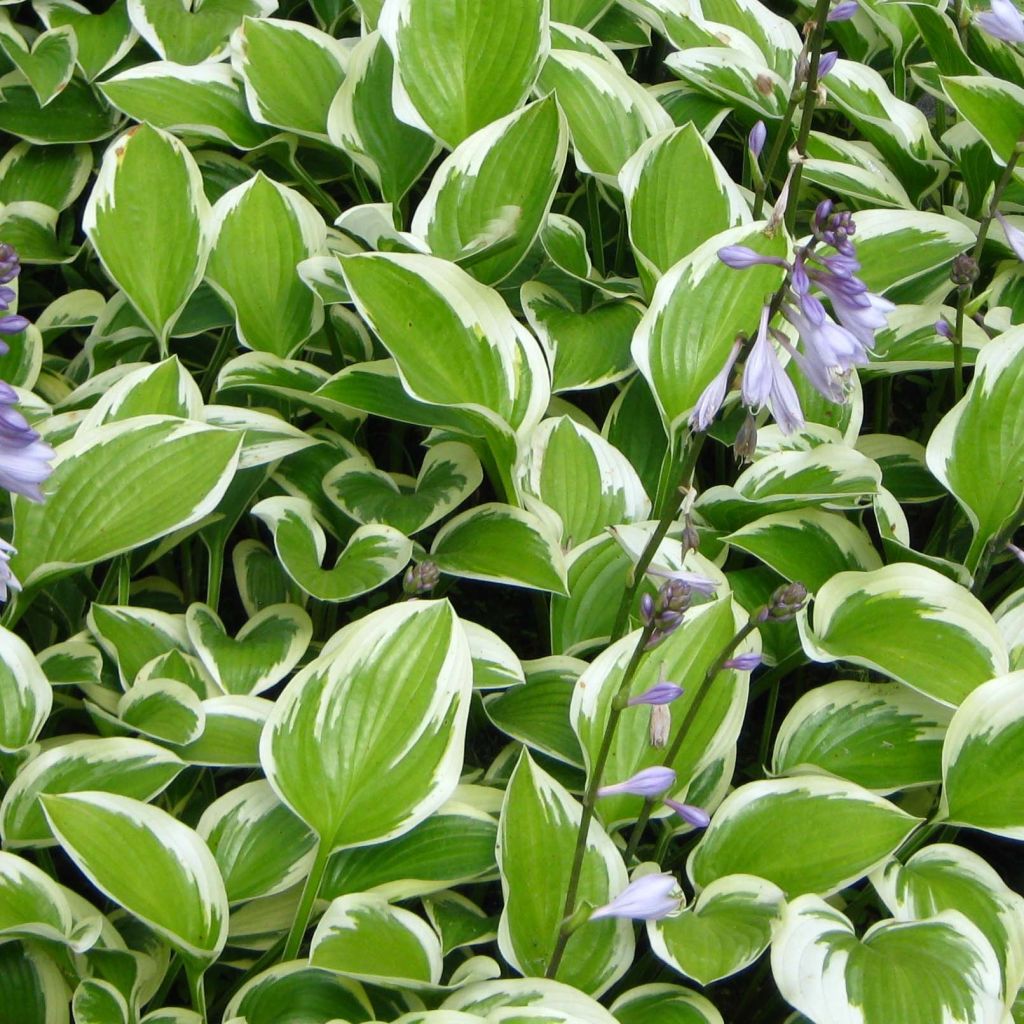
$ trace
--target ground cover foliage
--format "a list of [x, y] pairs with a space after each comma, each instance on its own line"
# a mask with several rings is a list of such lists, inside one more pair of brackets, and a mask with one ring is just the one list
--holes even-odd
[[1013, 4], [879, 0], [794, 6], [747, 0], [1, 0], [0, 5], [0, 333], [0, 481], [6, 489], [0, 573], [7, 600], [0, 629], [0, 1023], [472, 1024], [1009, 1023], [1024, 1021], [1024, 567], [1013, 537], [1024, 516], [1024, 166], [1024, 21]]

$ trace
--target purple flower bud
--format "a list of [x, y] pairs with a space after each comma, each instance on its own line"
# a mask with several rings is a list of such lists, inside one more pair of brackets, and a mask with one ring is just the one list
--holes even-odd
[[726, 661], [723, 667], [731, 670], [748, 672], [752, 671], [761, 664], [761, 656], [759, 653], [749, 652], [734, 657]]
[[953, 340], [954, 336], [953, 328], [945, 318], [941, 318], [933, 324], [936, 333], [947, 340]]
[[679, 911], [682, 900], [682, 893], [674, 875], [658, 873], [641, 877], [632, 882], [617, 896], [607, 904], [594, 910], [589, 920], [613, 917], [640, 920], [655, 920], [667, 917]]
[[749, 133], [747, 142], [752, 158], [756, 161], [762, 153], [767, 137], [767, 132], [765, 124], [762, 120], [758, 120]]
[[647, 570], [648, 575], [664, 579], [669, 582], [681, 585], [687, 589], [705, 596], [712, 596], [716, 591], [718, 585], [715, 581], [700, 573], [681, 569], [671, 569], [658, 563], [652, 563]]
[[440, 569], [434, 561], [426, 560], [413, 566], [408, 567], [403, 577], [403, 592], [409, 596], [414, 596], [428, 594], [436, 587], [440, 579]]
[[696, 806], [668, 799], [664, 802], [686, 822], [696, 828], [706, 828], [710, 822], [710, 817], [705, 810]]
[[824, 79], [833, 69], [838, 59], [838, 51], [829, 51], [821, 54], [819, 61], [818, 72], [818, 81]]
[[995, 38], [1008, 43], [1024, 43], [1024, 20], [1012, 0], [992, 0], [990, 10], [976, 15], [974, 19], [978, 26], [985, 32]]
[[789, 621], [803, 608], [807, 601], [808, 593], [805, 586], [799, 582], [793, 582], [779, 587], [772, 593], [768, 606], [768, 618], [777, 622]]
[[626, 702], [626, 706], [649, 705], [663, 705], [668, 704], [679, 698], [684, 692], [683, 688], [674, 683], [667, 680], [660, 680], [657, 683], [642, 693], [629, 698]]
[[829, 22], [838, 22], [848, 20], [855, 16], [859, 8], [858, 0], [847, 0], [838, 4], [828, 13], [826, 20]]
[[788, 267], [787, 263], [780, 258], [764, 256], [745, 246], [737, 245], [731, 245], [719, 249], [717, 254], [719, 259], [732, 269], [746, 269], [759, 265], [772, 265]]
[[653, 597], [649, 594], [645, 594], [641, 597], [640, 606], [640, 613], [641, 619], [646, 626], [653, 621], [654, 615], [654, 608], [655, 606]]
[[1012, 225], [1001, 212], [996, 212], [995, 216], [1003, 230], [1005, 234], [1008, 244], [1019, 260], [1024, 261], [1024, 232]]
[[7, 284], [20, 274], [20, 262], [19, 257], [15, 249], [10, 245], [6, 243], [0, 243], [0, 284]]
[[15, 314], [10, 314], [0, 318], [0, 334], [12, 335], [20, 333], [26, 329], [29, 325], [30, 321], [23, 316]]
[[597, 796], [604, 796], [624, 794], [650, 798], [661, 795], [676, 783], [676, 772], [670, 768], [663, 766], [656, 766], [641, 770], [628, 779], [618, 783], [600, 787], [597, 791]]

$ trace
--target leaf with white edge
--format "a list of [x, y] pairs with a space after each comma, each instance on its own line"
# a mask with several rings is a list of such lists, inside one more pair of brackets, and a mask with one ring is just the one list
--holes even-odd
[[239, 338], [246, 347], [287, 358], [324, 322], [322, 304], [296, 274], [297, 263], [322, 251], [326, 244], [326, 227], [318, 211], [297, 192], [259, 173], [220, 198], [212, 209], [210, 228], [212, 245], [206, 277], [234, 310]]
[[804, 694], [789, 712], [777, 733], [772, 761], [773, 774], [800, 774], [815, 770], [837, 776], [882, 794], [914, 786], [930, 785], [941, 781], [941, 748], [951, 716], [949, 709], [899, 684], [883, 684], [846, 680], [820, 686]]
[[692, 906], [686, 908], [677, 916], [647, 923], [647, 932], [655, 955], [670, 966], [703, 986], [733, 975], [753, 963], [770, 945], [773, 927], [779, 918], [785, 901], [782, 890], [761, 878], [747, 875], [732, 875], [717, 879], [701, 892]]
[[[563, 118], [553, 97], [548, 96], [484, 127], [459, 144], [437, 170], [412, 220], [411, 231], [424, 238], [433, 254], [457, 262], [465, 260], [472, 276], [485, 283], [493, 284], [510, 275], [534, 243], [546, 218], [565, 164], [568, 140]], [[493, 255], [478, 251], [492, 246]]]
[[899, 435], [879, 434], [863, 434], [856, 440], [856, 449], [877, 462], [882, 472], [883, 486], [902, 503], [914, 503], [936, 500], [944, 496], [943, 488], [926, 467], [926, 449], [916, 441]]
[[473, 666], [474, 688], [478, 690], [501, 688], [525, 683], [525, 676], [523, 666], [513, 649], [492, 631], [474, 622], [463, 621], [463, 627], [470, 645]]
[[270, 134], [268, 129], [253, 122], [248, 110], [241, 80], [228, 65], [207, 63], [194, 66], [159, 61], [130, 68], [102, 82], [99, 88], [113, 105], [136, 121], [145, 121], [156, 127], [180, 134], [195, 135], [225, 143], [238, 149], [251, 150], [266, 142]]
[[358, 456], [341, 462], [323, 478], [324, 492], [339, 508], [358, 523], [385, 523], [410, 536], [446, 516], [474, 492], [482, 483], [482, 472], [479, 461], [468, 446], [453, 442], [444, 442], [428, 449], [416, 480], [379, 471], [365, 456]]
[[[599, 1003], [571, 985], [538, 977], [512, 978], [474, 983], [463, 988], [449, 996], [442, 1005], [442, 1009], [455, 1010], [487, 1016], [493, 1011], [505, 1008], [521, 1008], [541, 1007], [546, 1011], [569, 1016], [569, 1021], [581, 1024], [615, 1024], [615, 1018]], [[517, 1019], [513, 1013], [510, 1024]], [[509, 1019], [504, 1016], [495, 1019]]]
[[444, 573], [462, 577], [550, 591], [559, 594], [567, 594], [564, 556], [548, 524], [532, 512], [499, 503], [486, 503], [463, 512], [444, 525], [435, 537], [431, 550], [431, 558]]
[[786, 105], [789, 88], [787, 82], [765, 65], [763, 56], [754, 56], [743, 48], [716, 46], [693, 46], [682, 51], [669, 54], [664, 63], [667, 68], [694, 88], [718, 99], [732, 107], [739, 106], [745, 108], [753, 117], [776, 120], [781, 117]]
[[0, 627], [0, 750], [10, 752], [22, 749], [34, 741], [49, 716], [53, 701], [52, 687], [28, 645], [16, 634]]
[[0, 46], [12, 64], [23, 74], [35, 93], [41, 107], [46, 107], [66, 86], [74, 72], [77, 53], [77, 43], [74, 31], [70, 27], [62, 26], [45, 31], [36, 36], [30, 47], [15, 28], [9, 24], [0, 27]]
[[107, 793], [87, 792], [41, 797], [51, 829], [75, 864], [100, 891], [151, 927], [190, 963], [207, 964], [218, 958], [226, 940], [228, 908], [224, 885], [212, 854], [193, 830], [158, 808], [127, 797]]
[[[549, 964], [562, 921], [565, 895], [582, 809], [572, 796], [523, 751], [507, 789], [500, 820], [497, 850], [504, 898], [498, 941], [503, 957], [524, 975], [543, 975]], [[588, 923], [570, 937], [556, 977], [590, 994], [599, 995], [624, 973], [635, 951], [631, 924], [615, 918]], [[624, 890], [628, 880], [622, 857], [600, 825], [593, 820], [589, 827], [577, 899], [599, 907]]]
[[635, 471], [625, 456], [599, 435], [566, 416], [544, 420], [533, 433], [526, 484], [528, 490], [556, 512], [562, 520], [562, 541], [568, 546], [574, 546], [603, 532], [607, 526], [646, 520], [650, 516], [651, 504]]
[[312, 634], [312, 623], [307, 613], [296, 604], [279, 604], [264, 609], [246, 623], [233, 639], [228, 636], [220, 619], [212, 609], [202, 604], [192, 604], [186, 615], [186, 626], [193, 646], [216, 683], [227, 694], [258, 694], [280, 682], [298, 663], [308, 647]]
[[187, 763], [208, 766], [258, 767], [259, 763], [258, 744], [273, 704], [259, 697], [226, 695], [209, 699], [202, 702], [205, 725], [202, 735], [191, 743], [175, 748], [175, 752]]
[[224, 1022], [252, 1024], [327, 1024], [340, 1019], [352, 1021], [369, 1020], [375, 1016], [371, 1003], [360, 984], [324, 970], [313, 967], [304, 960], [276, 965], [248, 980], [231, 998], [224, 1013]]
[[236, 432], [243, 437], [238, 466], [240, 472], [273, 463], [318, 445], [318, 441], [276, 413], [265, 412], [250, 408], [235, 406], [207, 405], [203, 410], [202, 418], [207, 424]]
[[397, 205], [437, 153], [437, 145], [431, 136], [404, 122], [395, 115], [391, 100], [394, 65], [390, 50], [376, 31], [364, 37], [351, 51], [345, 80], [335, 96], [328, 114], [327, 129], [331, 142], [344, 151], [378, 183], [385, 201]]
[[707, 998], [691, 990], [678, 986], [666, 984], [649, 984], [628, 990], [617, 998], [611, 1008], [619, 1024], [724, 1024], [722, 1016]]
[[989, 146], [999, 163], [1005, 166], [1014, 154], [1019, 140], [1024, 131], [1024, 91], [1019, 84], [986, 75], [946, 76], [940, 79], [943, 90], [961, 117], [971, 124]]
[[99, 683], [103, 662], [99, 649], [86, 639], [64, 641], [44, 649], [36, 655], [37, 660], [47, 678], [53, 686], [78, 685], [82, 683]]
[[203, 398], [198, 386], [176, 355], [157, 363], [145, 365], [126, 374], [104, 393], [83, 418], [78, 429], [83, 432], [100, 426], [105, 423], [124, 420], [143, 415], [162, 415], [197, 420], [202, 418]]
[[[454, 790], [463, 764], [463, 744], [472, 686], [470, 651], [456, 616], [447, 601], [412, 601], [375, 611], [337, 632], [316, 661], [296, 675], [278, 698], [261, 740], [261, 760], [268, 779], [282, 799], [320, 836], [319, 855], [324, 858], [335, 849], [382, 841], [408, 831], [438, 808]], [[318, 779], [317, 787], [309, 787], [310, 777]]]
[[172, 650], [187, 651], [189, 644], [183, 616], [170, 614], [156, 609], [139, 607], [102, 605], [93, 603], [85, 620], [90, 630], [108, 656], [116, 662], [122, 687], [126, 689], [133, 683], [141, 669], [155, 658]]
[[404, 988], [438, 985], [441, 976], [442, 958], [438, 937], [423, 919], [407, 910], [390, 906], [382, 896], [365, 893], [340, 896], [328, 906], [313, 935], [310, 951], [310, 964], [365, 981]]
[[933, 432], [927, 446], [928, 468], [959, 501], [974, 528], [974, 538], [964, 563], [970, 571], [977, 568], [989, 544], [1019, 523], [1021, 512], [1021, 488], [1024, 484], [1024, 413], [1017, 399], [1024, 381], [1024, 327], [1008, 331], [989, 344], [978, 355], [975, 374], [964, 398], [945, 415]]
[[[241, 441], [235, 433], [169, 417], [145, 416], [101, 426], [59, 446], [47, 488], [53, 490], [44, 506], [16, 500], [14, 514], [16, 555], [11, 566], [25, 588], [131, 550], [201, 520], [216, 508], [234, 475]], [[117, 488], [104, 486], [102, 482], [117, 479]], [[86, 505], [79, 496], [84, 493], [92, 494]]]
[[[144, 124], [135, 126], [113, 143], [105, 152], [96, 181], [85, 208], [82, 226], [111, 279], [122, 289], [164, 347], [183, 308], [203, 276], [208, 248], [210, 208], [204, 194], [200, 173], [193, 157], [180, 141], [162, 130]], [[153, 195], [160, 195], [160, 203], [153, 203]]]
[[0, 129], [31, 143], [45, 145], [65, 143], [86, 143], [108, 138], [118, 127], [118, 115], [93, 88], [79, 78], [72, 77], [62, 91], [44, 108], [40, 107], [37, 96], [23, 76], [18, 71], [0, 77]]
[[303, 498], [275, 497], [265, 499], [253, 507], [252, 514], [266, 523], [272, 534], [278, 557], [286, 572], [303, 591], [320, 600], [336, 602], [349, 600], [382, 586], [405, 568], [412, 556], [412, 541], [388, 525], [365, 525], [356, 530], [340, 553], [333, 568], [326, 569], [322, 566], [327, 544], [324, 530], [314, 517], [312, 504]]
[[787, 579], [800, 581], [812, 592], [816, 591], [837, 573], [849, 570], [876, 570], [883, 565], [866, 532], [842, 515], [812, 507], [777, 513], [756, 520], [723, 538], [729, 545], [754, 556]]
[[275, 11], [278, 5], [277, 0], [204, 0], [203, 4], [186, 6], [179, 0], [128, 0], [128, 12], [133, 25], [142, 37], [162, 58], [184, 64], [199, 64], [205, 61], [217, 61], [225, 55], [229, 37], [247, 15], [265, 17]]
[[[18, 202], [36, 202], [61, 212], [75, 201], [88, 182], [93, 163], [91, 148], [85, 145], [67, 146], [33, 146], [23, 141], [9, 148], [0, 161], [0, 202], [7, 204]], [[61, 303], [72, 305], [90, 294], [86, 289], [60, 296], [53, 301], [44, 313], [34, 319], [44, 334], [48, 326], [53, 327], [54, 313]]]
[[[509, 0], [499, 8], [482, 8], [465, 0], [385, 0], [378, 27], [394, 57], [396, 70], [392, 102], [399, 117], [411, 125], [431, 134], [452, 149], [476, 131], [517, 109], [531, 90], [548, 50], [548, 4], [542, 0]], [[481, 52], [501, 52], [501, 64], [478, 59]]]
[[469, 947], [497, 940], [494, 918], [490, 917], [474, 903], [454, 891], [445, 891], [423, 899], [424, 911], [441, 941], [442, 953], [446, 955], [453, 950]]
[[90, 82], [123, 58], [137, 38], [129, 19], [125, 0], [116, 0], [101, 14], [93, 13], [75, 0], [35, 0], [33, 7], [48, 29], [68, 25], [73, 29], [77, 44], [77, 62]]
[[127, 1001], [122, 993], [113, 983], [95, 978], [84, 978], [79, 983], [72, 997], [72, 1008], [75, 1024], [132, 1024], [133, 1018]]
[[341, 41], [309, 25], [294, 21], [246, 17], [231, 39], [231, 64], [244, 81], [247, 102], [252, 116], [257, 121], [327, 142], [328, 111], [345, 77], [348, 50]]
[[21, 857], [7, 852], [0, 852], [0, 940], [7, 941], [18, 938], [47, 940], [69, 944], [79, 952], [88, 948], [96, 938], [98, 927], [81, 929], [77, 937], [73, 913], [61, 889], [46, 873]]
[[202, 734], [205, 726], [205, 715], [199, 698], [189, 686], [176, 680], [152, 678], [134, 684], [119, 700], [117, 710], [118, 716], [124, 724], [146, 736], [173, 744], [182, 745], [192, 742]]
[[[871, 369], [872, 374], [887, 374], [904, 373], [921, 369], [936, 369], [951, 366], [953, 361], [950, 343], [935, 332], [935, 322], [939, 316], [952, 323], [955, 319], [955, 309], [948, 306], [901, 304], [888, 315], [887, 326], [876, 333]], [[990, 340], [985, 330], [969, 318], [964, 324], [962, 361], [967, 365], [975, 363], [979, 352]]]
[[613, 0], [551, 0], [551, 18], [553, 22], [589, 28], [601, 19], [612, 5]]
[[[751, 221], [750, 212], [741, 192], [692, 123], [680, 128], [656, 135], [641, 146], [620, 170], [619, 183], [626, 200], [630, 239], [634, 253], [653, 290], [654, 281], [703, 242], [722, 231]], [[687, 182], [686, 199], [677, 186], [684, 177]]]
[[798, 618], [804, 650], [811, 659], [822, 662], [845, 661], [882, 672], [947, 705], [958, 706], [977, 685], [1008, 670], [1008, 655], [1005, 642], [989, 612], [968, 590], [929, 568], [909, 563], [897, 563], [872, 572], [842, 572], [831, 578], [816, 594], [812, 618], [805, 612]]
[[[479, 282], [457, 266], [433, 256], [375, 253], [344, 257], [342, 265], [347, 284], [357, 308], [397, 362], [402, 381], [411, 396], [425, 402], [465, 409], [491, 422], [497, 420], [526, 435], [540, 420], [549, 400], [549, 375], [538, 342], [514, 317], [497, 292]], [[416, 332], [411, 334], [408, 324], [415, 323]]]
[[567, 120], [577, 166], [581, 172], [590, 173], [608, 184], [618, 187], [617, 176], [625, 163], [652, 135], [672, 129], [671, 119], [654, 97], [626, 73], [621, 65], [589, 54], [565, 50], [553, 50], [548, 57], [538, 81], [538, 89], [544, 93], [553, 92]]
[[147, 802], [164, 790], [185, 767], [183, 762], [170, 751], [143, 740], [119, 737], [75, 739], [50, 747], [24, 765], [11, 783], [0, 805], [0, 829], [5, 847], [48, 846], [55, 842], [43, 813], [40, 796], [49, 793], [63, 793], [87, 790], [113, 792]]
[[650, 307], [633, 336], [632, 355], [655, 396], [669, 433], [681, 431], [705, 387], [721, 370], [738, 333], [749, 333], [757, 322], [764, 295], [773, 291], [782, 280], [783, 269], [773, 266], [757, 266], [742, 272], [742, 278], [718, 259], [718, 250], [727, 245], [745, 245], [764, 255], [785, 258], [789, 244], [782, 230], [769, 239], [763, 232], [764, 222], [734, 228], [713, 236], [668, 270], [657, 284]]
[[942, 807], [944, 816], [954, 822], [1016, 839], [1024, 838], [1024, 671], [1002, 675], [982, 684], [964, 699], [950, 723], [942, 755], [943, 780]]
[[894, 859], [872, 876], [872, 883], [897, 920], [914, 921], [948, 910], [958, 910], [983, 932], [999, 959], [1003, 974], [1005, 995], [1013, 995], [1024, 978], [1024, 899], [1006, 885], [997, 873], [982, 857], [960, 846], [940, 843], [918, 851], [903, 864]]
[[1001, 980], [998, 961], [983, 933], [958, 911], [945, 911], [924, 921], [906, 922], [887, 920], [874, 924], [859, 940], [849, 919], [815, 895], [804, 895], [788, 905], [772, 942], [771, 962], [776, 984], [784, 998], [814, 1024], [831, 1024], [842, 1019], [868, 1024], [933, 1024], [940, 1021], [956, 1021], [965, 1024], [1001, 1024], [1003, 1009], [999, 995]]
[[891, 855], [921, 822], [887, 800], [845, 780], [812, 775], [747, 783], [731, 793], [717, 809], [707, 830], [688, 858], [687, 873], [698, 890], [727, 875], [754, 874], [778, 885], [790, 898], [805, 893], [833, 894], [869, 873]]
[[276, 894], [299, 884], [309, 872], [316, 840], [306, 825], [281, 802], [266, 780], [256, 780], [230, 790], [207, 806], [195, 828], [212, 851], [224, 880], [228, 901], [235, 902]]

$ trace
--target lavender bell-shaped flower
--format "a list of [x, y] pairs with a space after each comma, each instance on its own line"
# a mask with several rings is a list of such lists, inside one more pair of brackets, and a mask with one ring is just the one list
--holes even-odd
[[590, 921], [605, 918], [625, 918], [637, 920], [655, 920], [671, 916], [679, 911], [682, 901], [682, 893], [674, 875], [658, 873], [644, 876], [630, 883], [621, 893], [608, 903], [594, 910], [590, 916]]
[[761, 654], [754, 652], [749, 652], [743, 654], [737, 655], [729, 659], [724, 663], [723, 668], [738, 671], [751, 672], [761, 664], [762, 658]]
[[675, 784], [677, 775], [673, 769], [663, 766], [656, 766], [639, 771], [629, 778], [621, 782], [600, 787], [597, 791], [597, 796], [624, 795], [631, 795], [649, 798], [659, 796]]
[[859, 3], [855, 0], [845, 0], [831, 9], [826, 18], [827, 22], [838, 22], [848, 20], [855, 16], [859, 8]]
[[700, 395], [689, 420], [691, 428], [695, 431], [702, 433], [707, 431], [721, 407], [726, 397], [730, 375], [742, 348], [742, 340], [736, 340], [724, 365]]
[[8, 600], [10, 591], [21, 591], [21, 585], [11, 569], [9, 562], [10, 556], [16, 553], [16, 549], [6, 541], [0, 539], [0, 603]]
[[20, 412], [9, 405], [0, 405], [0, 485], [13, 493], [19, 494], [35, 502], [42, 502], [45, 498], [39, 486], [50, 476], [52, 469], [49, 462], [55, 454], [52, 448], [40, 439], [40, 435], [31, 428]]
[[1008, 244], [1018, 259], [1024, 262], [1024, 232], [1012, 225], [1003, 214], [997, 211], [995, 216], [1003, 230]]
[[801, 406], [794, 386], [780, 363], [768, 334], [769, 307], [764, 307], [758, 332], [744, 369], [741, 393], [744, 404], [755, 411], [770, 402], [773, 414], [783, 432], [789, 434], [801, 428], [804, 422]]
[[979, 27], [990, 36], [1008, 43], [1024, 43], [1024, 19], [1012, 0], [992, 0], [990, 10], [976, 14], [973, 19]]

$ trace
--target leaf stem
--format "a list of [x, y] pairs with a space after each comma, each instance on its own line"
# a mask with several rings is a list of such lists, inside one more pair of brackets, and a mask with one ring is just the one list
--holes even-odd
[[606, 270], [603, 227], [600, 210], [600, 197], [596, 178], [592, 177], [587, 178], [586, 194], [589, 226], [592, 243], [594, 266], [600, 276], [604, 278]]
[[[675, 737], [667, 750], [662, 763], [668, 767], [672, 767], [705, 700], [710, 691], [712, 683], [736, 649], [757, 627], [756, 611], [723, 647], [718, 656], [705, 673]], [[634, 826], [625, 854], [627, 865], [633, 858], [656, 801], [649, 798], [645, 801], [639, 817]]]
[[214, 543], [207, 545], [208, 559], [208, 569], [206, 599], [206, 604], [216, 612], [218, 608], [223, 575], [224, 559], [224, 543], [216, 540]]
[[205, 992], [204, 979], [205, 968], [194, 962], [186, 962], [185, 968], [192, 1008], [200, 1017], [204, 1023], [208, 1021]]
[[293, 922], [283, 949], [282, 961], [294, 960], [297, 955], [310, 918], [313, 905], [323, 879], [330, 853], [330, 846], [323, 839], [319, 839], [313, 864], [305, 882]]

